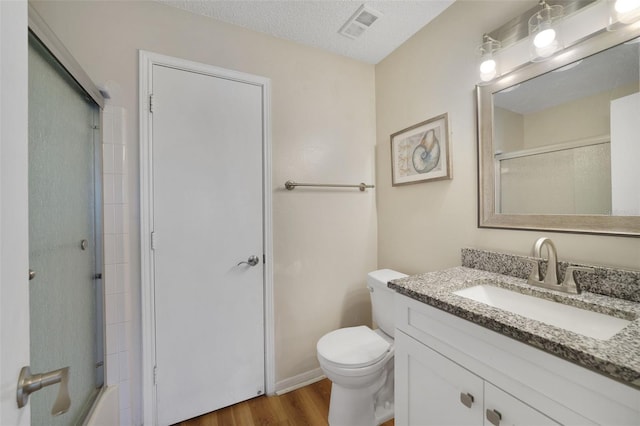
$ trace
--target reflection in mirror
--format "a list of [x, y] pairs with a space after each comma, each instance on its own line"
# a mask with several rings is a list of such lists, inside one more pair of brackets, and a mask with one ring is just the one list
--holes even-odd
[[[497, 212], [511, 214], [640, 215], [640, 175], [626, 185], [624, 175], [618, 183], [614, 173], [634, 165], [636, 160], [624, 155], [640, 136], [637, 120], [629, 122], [620, 121], [615, 114], [624, 115], [640, 98], [640, 38], [603, 51], [494, 94], [494, 142], [497, 173]], [[612, 124], [623, 127], [612, 129]]]
[[560, 60], [553, 64], [531, 64], [498, 80], [491, 85], [478, 87], [480, 162], [480, 226], [640, 235], [640, 82], [640, 36], [637, 28], [624, 40], [620, 34], [601, 33], [569, 50], [564, 61]]

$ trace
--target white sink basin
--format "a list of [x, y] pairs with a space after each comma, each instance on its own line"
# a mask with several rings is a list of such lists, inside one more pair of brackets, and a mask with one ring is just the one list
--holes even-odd
[[489, 285], [479, 285], [454, 292], [454, 294], [538, 321], [593, 338], [601, 340], [607, 340], [624, 328], [630, 321], [591, 311], [519, 293], [502, 288]]

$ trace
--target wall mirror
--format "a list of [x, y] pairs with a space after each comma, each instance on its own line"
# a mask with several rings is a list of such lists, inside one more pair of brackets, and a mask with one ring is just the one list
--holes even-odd
[[636, 236], [640, 235], [640, 28], [638, 24], [610, 32], [604, 30], [564, 51], [548, 61], [528, 64], [486, 85], [477, 87], [479, 155], [479, 227], [541, 230]]

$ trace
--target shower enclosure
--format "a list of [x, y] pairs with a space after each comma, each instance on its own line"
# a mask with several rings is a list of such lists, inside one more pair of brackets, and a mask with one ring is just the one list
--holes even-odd
[[53, 55], [50, 49], [30, 31], [29, 38], [29, 212], [30, 369], [35, 372], [49, 372], [68, 366], [68, 390], [71, 403], [67, 410], [61, 409], [56, 399], [64, 384], [45, 387], [30, 396], [32, 425], [66, 425], [82, 423], [103, 385], [104, 369], [102, 262], [102, 222], [100, 106]]

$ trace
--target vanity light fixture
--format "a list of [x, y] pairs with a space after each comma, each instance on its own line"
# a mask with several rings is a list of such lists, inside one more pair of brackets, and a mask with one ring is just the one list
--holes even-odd
[[608, 30], [614, 30], [620, 27], [635, 23], [636, 21], [640, 21], [640, 0], [609, 0], [609, 23], [607, 27]]
[[[507, 50], [514, 45], [522, 40], [528, 39], [529, 49], [529, 61], [538, 62], [549, 58], [564, 48], [560, 28], [565, 18], [572, 16], [577, 12], [588, 6], [597, 4], [606, 0], [539, 0], [539, 4], [508, 21], [501, 26], [483, 35], [482, 43], [477, 50], [481, 57], [479, 75], [480, 73], [479, 85], [487, 84], [513, 68], [507, 70], [512, 57]], [[619, 1], [640, 2], [640, 0], [617, 0]], [[523, 45], [524, 50], [523, 54], [526, 55], [527, 46]], [[606, 8], [603, 2], [603, 14]]]
[[[533, 62], [544, 61], [563, 48], [561, 37], [559, 22], [564, 15], [564, 8], [560, 5], [550, 5], [544, 0], [540, 0], [541, 9], [530, 18], [528, 24], [530, 40], [530, 57]], [[640, 1], [640, 0], [626, 0], [629, 1]]]
[[479, 69], [481, 82], [488, 82], [499, 76], [498, 68], [498, 64], [495, 57], [496, 52], [500, 49], [501, 45], [499, 41], [494, 39], [487, 34], [483, 34], [483, 43], [479, 46], [478, 51], [481, 57]]

